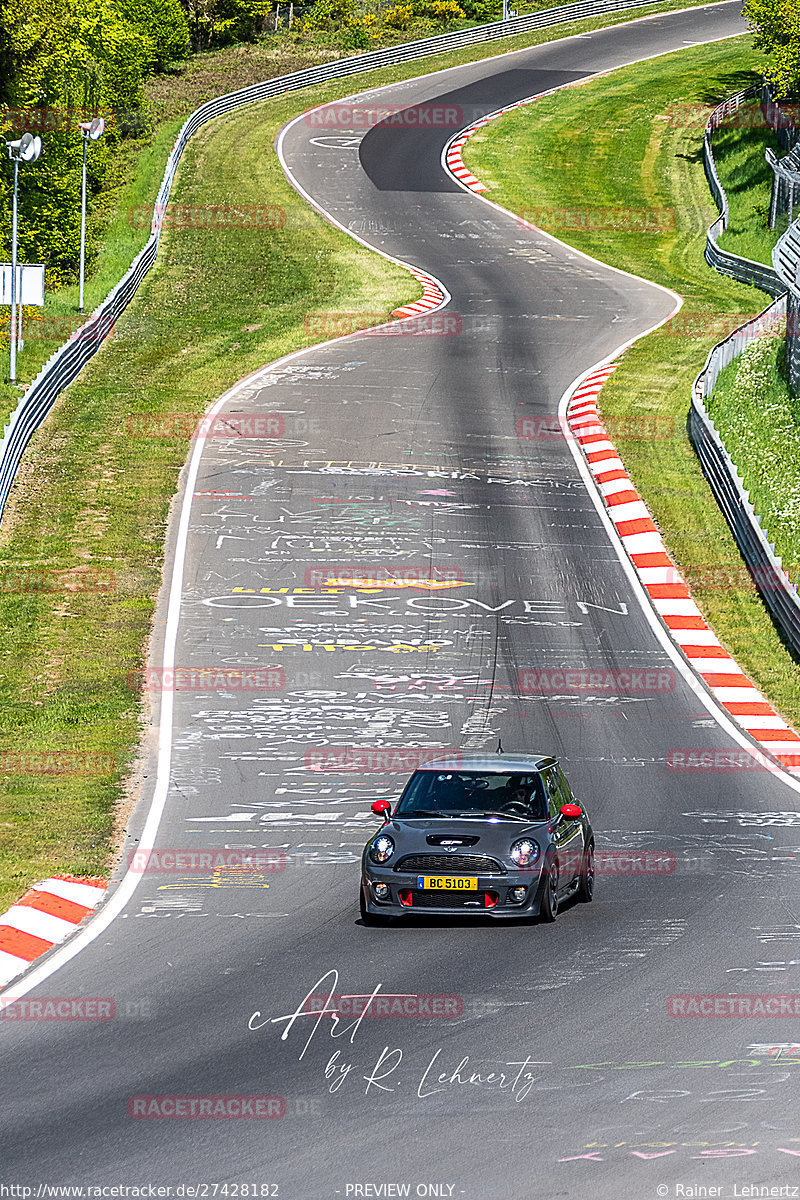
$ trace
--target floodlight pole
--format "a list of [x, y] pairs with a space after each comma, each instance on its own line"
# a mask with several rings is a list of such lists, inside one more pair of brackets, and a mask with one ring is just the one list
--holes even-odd
[[16, 380], [17, 338], [16, 320], [17, 312], [17, 244], [18, 214], [18, 171], [20, 161], [33, 162], [38, 160], [42, 150], [41, 137], [34, 138], [30, 133], [26, 133], [19, 140], [5, 143], [10, 158], [14, 164], [12, 223], [11, 304], [10, 355], [10, 380], [13, 384]]
[[17, 337], [16, 320], [17, 294], [17, 237], [18, 215], [18, 181], [19, 159], [14, 157], [13, 207], [12, 212], [12, 257], [11, 280], [11, 318], [10, 341], [10, 380], [13, 384], [16, 380]]
[[79, 313], [84, 311], [84, 282], [85, 258], [86, 210], [87, 162], [87, 151], [88, 133], [82, 131], [82, 171], [81, 204], [80, 249], [79, 294]]
[[90, 121], [79, 122], [78, 126], [81, 133], [83, 146], [82, 157], [81, 213], [80, 246], [79, 291], [79, 310], [82, 314], [84, 308], [85, 247], [86, 235], [86, 203], [87, 181], [87, 148], [89, 140], [97, 141], [102, 135], [106, 124], [102, 118], [97, 117]]

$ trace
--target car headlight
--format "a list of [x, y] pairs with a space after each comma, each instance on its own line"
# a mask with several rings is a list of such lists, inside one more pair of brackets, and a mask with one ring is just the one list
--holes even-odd
[[394, 852], [395, 847], [393, 839], [389, 836], [385, 834], [381, 834], [374, 840], [369, 849], [369, 856], [372, 861], [376, 863], [382, 864], [388, 861]]
[[534, 840], [526, 838], [518, 841], [513, 844], [510, 850], [510, 858], [519, 868], [527, 868], [533, 864], [538, 860], [540, 853], [540, 847]]

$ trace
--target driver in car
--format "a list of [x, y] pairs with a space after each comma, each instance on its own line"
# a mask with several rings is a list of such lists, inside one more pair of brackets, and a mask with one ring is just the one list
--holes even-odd
[[507, 794], [505, 798], [505, 804], [518, 806], [523, 808], [527, 811], [529, 807], [532, 789], [520, 783], [516, 783], [507, 790]]
[[518, 781], [513, 783], [507, 788], [503, 801], [503, 807], [511, 808], [533, 819], [539, 819], [544, 817], [543, 804], [536, 788]]

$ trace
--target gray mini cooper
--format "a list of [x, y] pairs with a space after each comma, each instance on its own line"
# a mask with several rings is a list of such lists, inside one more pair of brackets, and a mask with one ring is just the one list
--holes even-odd
[[371, 809], [385, 821], [380, 830], [370, 838], [363, 853], [360, 904], [362, 922], [369, 925], [384, 923], [388, 918], [415, 915], [484, 915], [497, 919], [522, 918], [553, 922], [561, 902], [573, 896], [586, 903], [592, 900], [594, 884], [594, 836], [588, 816], [574, 798], [558, 761], [550, 756], [501, 754], [434, 760], [414, 771], [394, 809], [386, 799], [375, 801]]

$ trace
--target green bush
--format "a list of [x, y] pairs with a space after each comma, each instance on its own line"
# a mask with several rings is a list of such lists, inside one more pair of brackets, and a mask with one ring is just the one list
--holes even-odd
[[118, 0], [120, 12], [127, 21], [139, 31], [145, 42], [148, 59], [148, 71], [162, 71], [169, 63], [186, 58], [190, 47], [190, 33], [188, 20], [179, 0]]
[[338, 38], [338, 42], [342, 49], [349, 50], [356, 50], [369, 48], [370, 44], [370, 37], [366, 30], [361, 25], [346, 25], [341, 31]]
[[273, 0], [183, 0], [189, 26], [192, 50], [201, 50], [241, 42], [252, 42], [266, 30], [269, 17], [274, 8]]
[[354, 19], [357, 15], [354, 0], [317, 0], [304, 16], [300, 24], [300, 32], [308, 32], [318, 30], [339, 30], [349, 18]]
[[466, 18], [482, 23], [487, 23], [501, 19], [502, 15], [502, 0], [458, 0]]

